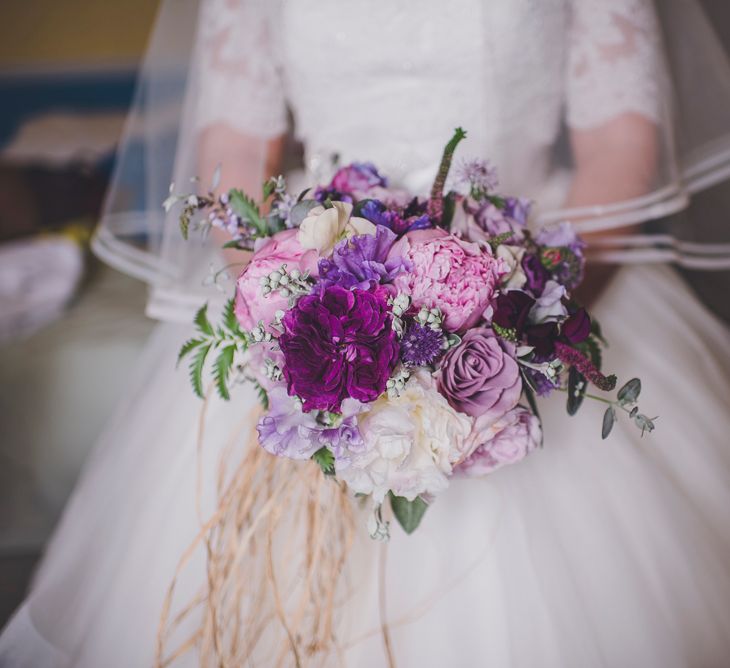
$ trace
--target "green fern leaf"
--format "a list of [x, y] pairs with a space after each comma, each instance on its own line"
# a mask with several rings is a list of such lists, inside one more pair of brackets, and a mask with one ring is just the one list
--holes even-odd
[[190, 339], [184, 343], [180, 350], [178, 354], [177, 365], [179, 365], [180, 361], [194, 349], [204, 343], [204, 339]]
[[194, 323], [203, 334], [210, 336], [214, 336], [214, 331], [207, 315], [207, 303], [197, 311], [194, 319]]
[[223, 311], [223, 325], [228, 331], [237, 336], [240, 336], [241, 332], [239, 324], [235, 315], [235, 298], [233, 297], [227, 301]]
[[234, 211], [254, 226], [261, 235], [266, 234], [266, 225], [265, 221], [262, 217], [258, 206], [253, 199], [248, 196], [241, 190], [234, 189], [229, 192], [229, 202]]
[[333, 453], [326, 447], [322, 447], [312, 455], [312, 460], [318, 464], [325, 475], [334, 475], [335, 471], [334, 465], [335, 461]]
[[228, 378], [233, 364], [234, 356], [236, 349], [236, 345], [229, 345], [221, 350], [214, 364], [214, 379], [218, 393], [225, 400], [229, 400], [230, 396], [227, 385]]
[[212, 345], [211, 343], [208, 343], [199, 347], [198, 348], [191, 362], [189, 369], [190, 378], [195, 394], [201, 398], [204, 397], [202, 379], [202, 374], [206, 358]]
[[269, 403], [268, 394], [265, 389], [261, 386], [259, 382], [252, 378], [249, 378], [253, 385], [258, 395], [261, 404], [264, 410], [269, 410]]

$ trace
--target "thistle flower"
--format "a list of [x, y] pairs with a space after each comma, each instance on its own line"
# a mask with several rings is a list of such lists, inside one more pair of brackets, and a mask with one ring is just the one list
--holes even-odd
[[429, 326], [413, 322], [409, 326], [401, 342], [401, 358], [406, 365], [413, 366], [425, 366], [432, 363], [444, 352], [443, 347], [444, 338], [440, 329], [434, 329]]

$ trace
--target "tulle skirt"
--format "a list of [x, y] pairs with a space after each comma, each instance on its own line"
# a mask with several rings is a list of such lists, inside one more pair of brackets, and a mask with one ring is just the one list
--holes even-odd
[[[622, 379], [642, 377], [642, 412], [659, 416], [655, 433], [644, 437], [626, 420], [620, 420], [608, 440], [600, 440], [603, 405], [586, 401], [576, 417], [567, 417], [561, 392], [539, 403], [546, 436], [544, 449], [483, 479], [458, 481], [429, 508], [419, 529], [409, 537], [394, 527], [387, 547], [367, 539], [364, 514], [358, 518], [352, 565], [358, 586], [339, 614], [341, 658], [349, 667], [386, 665], [380, 623], [387, 621], [397, 666], [622, 667], [725, 667], [730, 659], [730, 337], [725, 327], [703, 308], [671, 269], [664, 267], [622, 268], [594, 310], [610, 343], [604, 366]], [[246, 427], [255, 396], [241, 387], [230, 403], [214, 400], [208, 405], [204, 435], [198, 431], [201, 402], [192, 395], [184, 370], [175, 370], [176, 347], [190, 333], [187, 327], [160, 324], [141, 356], [134, 391], [120, 407], [88, 464], [24, 604], [0, 636], [0, 665], [16, 668], [141, 667], [153, 664], [160, 611], [178, 561], [216, 504], [214, 479], [222, 452], [231, 452], [231, 435]], [[205, 578], [205, 554], [198, 550], [176, 584], [181, 600], [196, 591]], [[173, 665], [198, 665], [195, 650]]]

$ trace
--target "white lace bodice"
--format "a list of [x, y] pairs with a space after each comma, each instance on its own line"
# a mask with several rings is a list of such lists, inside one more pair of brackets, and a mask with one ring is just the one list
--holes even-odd
[[441, 148], [456, 126], [466, 127], [470, 136], [460, 149], [464, 154], [488, 156], [499, 168], [503, 186], [515, 192], [534, 193], [550, 180], [551, 154], [565, 125], [582, 128], [594, 126], [629, 110], [656, 120], [659, 113], [657, 91], [658, 39], [650, 0], [462, 0], [450, 4], [439, 0], [394, 0], [376, 5], [369, 0], [207, 0], [203, 12], [206, 49], [202, 49], [207, 93], [201, 97], [201, 116], [206, 122], [223, 119], [244, 131], [271, 136], [285, 130], [285, 101], [292, 110], [297, 135], [304, 142], [308, 168], [318, 177], [325, 178], [332, 153], [344, 160], [372, 160], [395, 181], [417, 190], [426, 187], [435, 172]]

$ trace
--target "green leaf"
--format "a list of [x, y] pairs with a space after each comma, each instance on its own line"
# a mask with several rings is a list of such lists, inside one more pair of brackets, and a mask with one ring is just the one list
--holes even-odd
[[269, 406], [268, 394], [258, 381], [252, 378], [249, 378], [253, 385], [255, 390], [258, 394], [259, 400], [264, 410], [268, 410]]
[[234, 249], [241, 250], [238, 240], [231, 240], [223, 244], [222, 248], [225, 249]]
[[318, 464], [325, 475], [334, 475], [335, 471], [334, 464], [335, 460], [334, 455], [328, 448], [322, 447], [312, 455], [312, 460]]
[[613, 406], [608, 406], [605, 412], [603, 417], [602, 430], [602, 439], [606, 439], [609, 435], [611, 431], [616, 420], [616, 415]]
[[204, 396], [202, 380], [202, 373], [207, 355], [213, 343], [207, 343], [207, 344], [200, 346], [193, 357], [189, 370], [190, 378], [195, 394], [201, 398], [205, 397]]
[[177, 365], [179, 365], [180, 361], [194, 349], [204, 343], [204, 339], [190, 339], [185, 342], [179, 351], [177, 361]]
[[603, 336], [600, 324], [595, 318], [591, 317], [591, 334], [599, 340], [604, 346], [608, 346], [607, 342]]
[[242, 336], [242, 332], [235, 314], [235, 297], [231, 297], [226, 303], [222, 314], [223, 324], [226, 329], [232, 334], [236, 336]]
[[641, 382], [639, 378], [633, 378], [620, 388], [617, 395], [618, 400], [621, 405], [625, 405], [635, 403], [639, 396], [641, 391]]
[[305, 199], [296, 203], [292, 208], [289, 215], [290, 224], [294, 227], [298, 227], [307, 216], [312, 209], [321, 204], [315, 200], [309, 199]]
[[266, 223], [262, 217], [258, 206], [253, 199], [247, 196], [242, 190], [234, 189], [229, 192], [229, 203], [236, 213], [254, 226], [259, 234], [266, 235]]
[[194, 319], [194, 323], [203, 334], [210, 336], [214, 336], [214, 330], [207, 316], [207, 303], [197, 311]]
[[523, 382], [523, 390], [528, 404], [531, 410], [537, 419], [541, 421], [534, 392], [527, 384]]
[[585, 378], [575, 367], [571, 367], [568, 376], [568, 390], [566, 410], [570, 416], [575, 415], [582, 404], [587, 387], [587, 382]]
[[268, 199], [274, 191], [276, 187], [276, 179], [270, 177], [263, 185], [263, 199], [264, 201]]
[[411, 534], [419, 525], [427, 509], [428, 505], [419, 497], [410, 501], [403, 497], [396, 496], [389, 492], [392, 509], [397, 520], [407, 534]]
[[187, 214], [183, 213], [179, 219], [181, 234], [184, 240], [187, 241], [189, 237], [189, 231], [190, 219]]
[[229, 345], [221, 350], [214, 364], [214, 379], [218, 393], [224, 400], [229, 400], [230, 396], [227, 385], [228, 378], [232, 367], [236, 349], [236, 345]]

